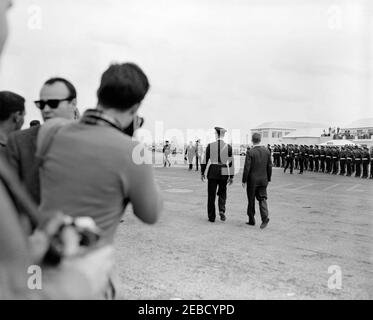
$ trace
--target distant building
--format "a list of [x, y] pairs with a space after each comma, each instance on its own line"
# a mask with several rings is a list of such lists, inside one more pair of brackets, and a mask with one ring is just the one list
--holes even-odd
[[[284, 139], [291, 134], [296, 132], [299, 128], [300, 129], [324, 128], [328, 127], [322, 124], [299, 122], [291, 121], [283, 122], [266, 122], [251, 130], [251, 135], [254, 133], [259, 133], [262, 137], [262, 144], [269, 145], [287, 143]], [[248, 136], [247, 143], [250, 144], [251, 136]], [[320, 138], [323, 129], [321, 129], [319, 136]]]
[[323, 137], [322, 135], [324, 128], [311, 128], [307, 129], [299, 129], [293, 132], [282, 138], [281, 143], [286, 144], [310, 145], [314, 145], [326, 142], [326, 141], [330, 140], [330, 137], [325, 136]]
[[347, 127], [342, 128], [341, 132], [345, 134], [348, 134], [353, 137], [352, 141], [358, 144], [364, 145], [369, 147], [373, 145], [373, 118], [368, 118], [364, 119], [361, 119], [353, 122], [346, 126]]

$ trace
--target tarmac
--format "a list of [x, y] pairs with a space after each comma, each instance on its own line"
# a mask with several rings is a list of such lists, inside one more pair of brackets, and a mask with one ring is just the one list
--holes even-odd
[[[115, 280], [119, 299], [220, 299], [373, 299], [373, 181], [355, 178], [307, 172], [303, 175], [285, 173], [280, 169], [274, 168], [272, 181], [268, 187], [270, 223], [266, 229], [259, 230], [260, 218], [258, 206], [256, 215], [257, 225], [253, 227], [246, 225], [246, 194], [241, 185], [242, 170], [236, 175], [234, 184], [228, 188], [227, 211], [227, 221], [223, 222], [218, 219], [214, 224], [207, 221], [207, 182], [203, 183], [198, 172], [188, 171], [181, 155], [176, 155], [171, 167], [163, 168], [161, 164], [155, 166], [155, 177], [163, 193], [165, 207], [159, 222], [151, 226], [141, 223], [128, 209], [118, 229], [115, 243], [116, 249], [116, 263]], [[237, 160], [243, 164], [244, 157]]]

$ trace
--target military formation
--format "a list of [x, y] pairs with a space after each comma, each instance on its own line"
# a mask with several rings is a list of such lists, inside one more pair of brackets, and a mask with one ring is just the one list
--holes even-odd
[[302, 174], [306, 171], [319, 172], [327, 174], [340, 175], [349, 177], [353, 176], [365, 179], [373, 179], [373, 147], [369, 149], [365, 147], [347, 145], [339, 147], [340, 146], [296, 145], [291, 144], [274, 145], [273, 150], [273, 162], [275, 167], [284, 168], [284, 173], [289, 169], [292, 175], [294, 170], [299, 170], [299, 174]]

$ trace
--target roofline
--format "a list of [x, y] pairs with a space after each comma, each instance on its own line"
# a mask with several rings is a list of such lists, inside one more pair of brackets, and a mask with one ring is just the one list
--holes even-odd
[[256, 130], [274, 130], [272, 129], [279, 130], [298, 130], [295, 128], [288, 128], [282, 127], [284, 128], [278, 127], [265, 127], [261, 128], [257, 128], [251, 129], [251, 131]]

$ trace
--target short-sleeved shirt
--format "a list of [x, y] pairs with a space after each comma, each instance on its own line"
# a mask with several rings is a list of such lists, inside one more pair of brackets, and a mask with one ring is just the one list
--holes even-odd
[[[61, 211], [72, 216], [91, 216], [101, 229], [113, 235], [126, 206], [128, 195], [127, 178], [133, 165], [132, 153], [138, 143], [133, 141], [130, 137], [111, 127], [85, 124], [80, 122], [75, 122], [63, 126], [54, 137], [40, 169], [41, 193], [41, 201], [40, 210], [45, 216], [54, 211]], [[47, 130], [44, 134], [48, 136]]]

